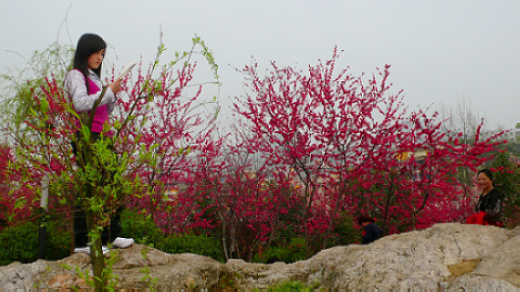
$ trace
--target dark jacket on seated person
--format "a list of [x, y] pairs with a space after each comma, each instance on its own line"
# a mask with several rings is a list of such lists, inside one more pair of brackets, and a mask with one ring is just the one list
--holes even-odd
[[362, 215], [357, 218], [358, 225], [363, 227], [362, 236], [362, 244], [368, 244], [382, 237], [382, 232], [380, 228], [374, 223], [375, 219], [367, 215]]
[[382, 232], [380, 228], [374, 223], [370, 223], [363, 228], [362, 237], [362, 244], [368, 244], [382, 237]]

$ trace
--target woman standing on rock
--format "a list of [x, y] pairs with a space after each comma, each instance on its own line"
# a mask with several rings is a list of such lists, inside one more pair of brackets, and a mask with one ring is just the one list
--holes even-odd
[[493, 173], [488, 169], [483, 169], [478, 172], [477, 180], [478, 186], [482, 192], [476, 207], [477, 214], [470, 216], [467, 220], [467, 224], [493, 225], [502, 227], [505, 225], [501, 222], [502, 204], [502, 197], [499, 191], [493, 187]]
[[[103, 86], [100, 77], [102, 64], [105, 54], [106, 44], [102, 38], [95, 34], [85, 34], [79, 39], [74, 58], [73, 68], [65, 77], [65, 88], [74, 109], [78, 114], [90, 112], [101, 95]], [[116, 94], [120, 89], [122, 80], [118, 79], [108, 86], [99, 104], [95, 110], [90, 130], [93, 142], [98, 141], [104, 137], [111, 138], [113, 134], [110, 119], [110, 115], [114, 108], [116, 100]], [[110, 224], [109, 228], [104, 228], [102, 234], [103, 253], [110, 251], [105, 245], [111, 242], [115, 248], [126, 248], [133, 244], [133, 239], [118, 237], [121, 229], [117, 212], [106, 225]], [[78, 207], [75, 213], [74, 220], [75, 252], [90, 253], [90, 249], [87, 245], [89, 241], [85, 212]], [[78, 165], [84, 165], [86, 153], [79, 150], [77, 142], [72, 142], [73, 152]], [[78, 141], [82, 139], [81, 122], [77, 119], [76, 124], [77, 131], [76, 135]], [[114, 147], [107, 142], [106, 147]]]

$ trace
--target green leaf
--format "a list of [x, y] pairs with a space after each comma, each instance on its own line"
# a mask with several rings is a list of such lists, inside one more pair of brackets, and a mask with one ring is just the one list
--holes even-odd
[[34, 109], [35, 108], [30, 107], [29, 110], [29, 112], [31, 116], [36, 117], [37, 115]]
[[45, 99], [43, 99], [40, 104], [40, 111], [44, 113], [47, 113], [49, 109], [49, 104], [47, 100]]

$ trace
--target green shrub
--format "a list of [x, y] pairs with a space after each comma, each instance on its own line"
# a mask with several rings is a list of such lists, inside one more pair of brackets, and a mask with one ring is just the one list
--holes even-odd
[[268, 291], [291, 291], [295, 290], [300, 291], [311, 291], [317, 289], [320, 285], [319, 283], [313, 284], [315, 285], [308, 286], [302, 282], [298, 281], [289, 281], [282, 283], [268, 288]]
[[338, 246], [343, 246], [353, 244], [361, 241], [361, 233], [356, 227], [357, 223], [355, 223], [355, 219], [344, 212], [340, 217], [334, 224], [334, 231], [335, 235], [328, 240], [327, 248]]
[[[32, 222], [27, 222], [15, 226], [4, 229], [0, 234], [0, 265], [7, 265], [13, 262], [18, 261], [24, 263], [34, 262], [38, 259], [39, 245], [38, 239], [39, 233], [38, 225]], [[56, 224], [51, 222], [47, 226], [47, 248], [43, 259], [50, 260], [54, 260], [61, 259], [69, 255], [70, 233], [56, 228]]]
[[305, 247], [305, 240], [301, 238], [292, 238], [287, 242], [285, 242], [279, 246], [273, 246], [262, 252], [256, 255], [252, 262], [260, 262], [264, 263], [270, 259], [275, 259], [276, 257], [277, 261], [281, 261], [287, 263], [292, 263], [301, 260], [307, 259]]
[[1, 264], [5, 265], [15, 261], [19, 261], [23, 263], [27, 263], [35, 261], [38, 257], [38, 226], [30, 221], [13, 227], [9, 227], [0, 234], [0, 250]]
[[221, 262], [225, 262], [225, 256], [219, 239], [205, 236], [203, 235], [195, 235], [188, 234], [184, 235], [172, 235], [165, 238], [157, 244], [156, 248], [165, 252], [174, 254], [185, 253], [190, 253], [207, 256], [213, 259]]
[[200, 235], [192, 235], [190, 234], [165, 236], [161, 229], [157, 226], [150, 216], [144, 213], [128, 210], [124, 210], [121, 214], [121, 219], [120, 224], [122, 229], [120, 237], [132, 238], [138, 243], [148, 245], [165, 252], [173, 254], [184, 253], [191, 253], [201, 255], [208, 256], [218, 261], [225, 262], [225, 257], [219, 239]]
[[67, 230], [53, 227], [57, 226], [53, 223], [51, 223], [48, 228], [47, 242], [47, 251], [45, 259], [50, 260], [55, 260], [62, 259], [70, 255], [71, 233]]
[[164, 234], [160, 228], [156, 225], [151, 216], [146, 214], [142, 212], [138, 212], [129, 210], [124, 210], [120, 216], [120, 225], [122, 230], [120, 236], [127, 238], [133, 238], [136, 243], [144, 244], [156, 247], [157, 243], [164, 239]]
[[510, 154], [506, 152], [507, 153], [499, 153], [490, 165], [490, 168], [493, 169], [494, 183], [495, 188], [500, 191], [503, 200], [502, 221], [509, 227], [515, 227], [518, 223], [518, 216], [519, 202], [518, 197], [519, 189], [518, 181], [520, 181], [520, 173], [510, 158]]

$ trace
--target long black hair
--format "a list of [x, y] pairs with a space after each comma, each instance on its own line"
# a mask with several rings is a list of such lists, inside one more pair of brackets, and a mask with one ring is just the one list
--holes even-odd
[[[90, 56], [94, 53], [98, 52], [103, 49], [106, 49], [106, 44], [104, 40], [100, 36], [95, 34], [88, 33], [81, 36], [79, 40], [77, 45], [73, 64], [73, 68], [81, 71], [86, 78], [88, 75], [88, 60]], [[91, 69], [101, 78], [101, 72], [102, 64], [96, 69]], [[88, 84], [86, 80], [87, 88], [88, 91]]]

